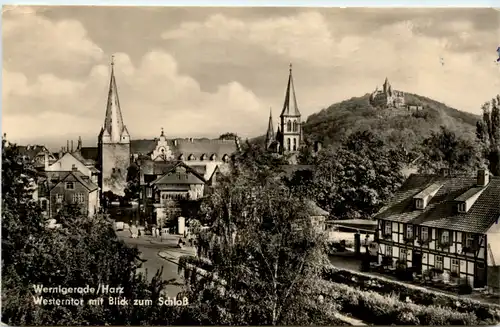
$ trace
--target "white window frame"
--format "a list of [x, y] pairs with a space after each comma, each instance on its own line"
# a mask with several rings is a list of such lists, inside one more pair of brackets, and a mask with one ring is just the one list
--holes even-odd
[[384, 235], [391, 235], [392, 233], [392, 222], [385, 222], [384, 225]]
[[393, 256], [393, 250], [392, 246], [388, 245], [386, 245], [385, 250], [385, 255], [392, 258]]
[[424, 207], [424, 200], [422, 199], [417, 198], [415, 204], [417, 209], [423, 209]]
[[406, 237], [408, 238], [412, 238], [414, 233], [414, 226], [412, 225], [407, 225], [406, 230]]
[[445, 269], [444, 268], [444, 257], [442, 256], [437, 256], [436, 254], [435, 259], [435, 268], [441, 270]]
[[[420, 236], [422, 241], [427, 241], [429, 238], [429, 231], [428, 227], [421, 226], [421, 231]], [[425, 238], [424, 236], [425, 234]]]
[[458, 206], [458, 211], [462, 213], [465, 213], [466, 211], [466, 204], [464, 201], [463, 203], [459, 203]]
[[460, 263], [458, 259], [451, 259], [450, 266], [450, 271], [453, 273], [459, 273], [459, 265]]
[[469, 233], [466, 233], [466, 239], [465, 246], [469, 248], [472, 248], [474, 243], [474, 235]]
[[62, 194], [57, 194], [56, 197], [56, 203], [62, 203], [64, 198]]
[[450, 236], [449, 231], [445, 230], [443, 232], [442, 230], [441, 237], [441, 243], [444, 244], [449, 244], [450, 240]]
[[407, 249], [401, 248], [399, 254], [399, 259], [403, 261], [406, 261], [407, 259]]

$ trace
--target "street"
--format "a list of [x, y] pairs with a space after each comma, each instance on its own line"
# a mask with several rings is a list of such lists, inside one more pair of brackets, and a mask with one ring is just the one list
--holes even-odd
[[163, 266], [163, 272], [162, 276], [163, 280], [175, 279], [175, 285], [168, 285], [166, 288], [167, 293], [171, 296], [175, 296], [179, 291], [180, 293], [183, 283], [183, 279], [177, 274], [178, 266], [175, 260], [166, 260], [157, 255], [161, 251], [166, 251], [172, 254], [173, 257], [177, 257], [190, 253], [185, 250], [176, 247], [177, 241], [179, 237], [172, 235], [171, 239], [164, 240], [164, 243], [154, 239], [150, 236], [142, 236], [138, 238], [131, 238], [128, 231], [117, 232], [118, 238], [122, 240], [128, 245], [135, 246], [141, 251], [141, 258], [147, 260], [139, 270], [140, 272], [147, 273], [148, 280], [152, 280], [157, 271]]

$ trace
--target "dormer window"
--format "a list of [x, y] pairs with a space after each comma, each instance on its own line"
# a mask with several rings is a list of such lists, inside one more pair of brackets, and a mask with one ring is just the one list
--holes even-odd
[[189, 161], [194, 160], [196, 159], [194, 155], [192, 154], [190, 154], [188, 158], [188, 160], [191, 160]]
[[460, 204], [459, 202], [457, 206], [458, 208], [458, 212], [461, 213], [465, 213], [467, 212], [466, 203], [464, 202], [460, 202]]
[[216, 156], [217, 158], [216, 154], [212, 154], [210, 158], [210, 160], [214, 161], [215, 159], [216, 161]]
[[206, 160], [206, 154], [202, 154], [200, 158], [201, 161]]
[[179, 157], [179, 160], [184, 160], [184, 156], [182, 153]]
[[415, 208], [418, 209], [424, 209], [424, 200], [422, 199], [417, 199], [419, 198], [415, 199]]

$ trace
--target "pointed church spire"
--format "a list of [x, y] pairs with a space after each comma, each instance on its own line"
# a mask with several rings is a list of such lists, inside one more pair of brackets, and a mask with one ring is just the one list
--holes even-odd
[[114, 72], [114, 56], [112, 56], [111, 61], [111, 74], [109, 87], [107, 104], [106, 113], [103, 131], [106, 135], [109, 135], [111, 142], [121, 142], [122, 133], [127, 130], [126, 129], [124, 124], [119, 100], [116, 82]]
[[289, 69], [289, 77], [286, 91], [284, 104], [283, 109], [281, 113], [281, 116], [299, 116], [301, 115], [298, 108], [295, 92], [292, 73], [292, 65], [290, 62]]
[[268, 126], [266, 137], [266, 147], [269, 147], [272, 142], [273, 142], [275, 137], [274, 132], [272, 114], [272, 108], [270, 108], [270, 113], [269, 117]]

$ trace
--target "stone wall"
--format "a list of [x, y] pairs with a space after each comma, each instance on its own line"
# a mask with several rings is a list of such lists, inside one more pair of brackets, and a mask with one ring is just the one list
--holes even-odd
[[119, 196], [123, 196], [126, 185], [127, 172], [130, 165], [130, 144], [102, 144], [102, 164], [101, 168], [102, 188], [102, 193], [110, 191]]

